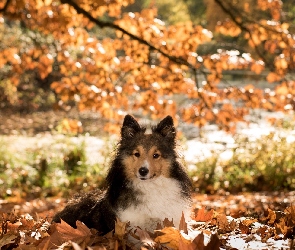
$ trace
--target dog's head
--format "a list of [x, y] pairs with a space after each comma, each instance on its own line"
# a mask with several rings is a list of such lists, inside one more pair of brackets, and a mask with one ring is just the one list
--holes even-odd
[[143, 180], [155, 178], [162, 175], [163, 176], [169, 177], [170, 169], [172, 163], [176, 157], [175, 149], [176, 131], [171, 116], [168, 116], [161, 121], [154, 127], [152, 127], [152, 134], [145, 134], [145, 128], [140, 126], [138, 122], [130, 115], [126, 115], [123, 124], [121, 131], [121, 138], [119, 152], [126, 174], [129, 179], [133, 179], [137, 178]]

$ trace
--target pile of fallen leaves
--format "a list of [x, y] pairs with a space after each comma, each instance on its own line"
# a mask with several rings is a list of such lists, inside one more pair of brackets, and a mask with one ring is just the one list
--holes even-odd
[[103, 236], [99, 235], [95, 229], [91, 229], [78, 220], [75, 229], [65, 222], [51, 224], [48, 219], [39, 217], [33, 218], [30, 214], [18, 215], [15, 213], [3, 213], [0, 219], [1, 228], [0, 241], [0, 248], [4, 250], [11, 249], [72, 249], [76, 250], [89, 249], [163, 249], [202, 250], [229, 249], [294, 249], [293, 240], [295, 233], [295, 206], [290, 206], [280, 213], [267, 208], [264, 215], [256, 218], [252, 217], [239, 217], [235, 218], [212, 210], [206, 210], [205, 208], [195, 209], [192, 221], [186, 222], [182, 216], [179, 228], [175, 228], [172, 222], [166, 219], [163, 221], [162, 225], [158, 224], [158, 229], [153, 232], [148, 232], [140, 228], [131, 228], [128, 224], [117, 221], [113, 231]]

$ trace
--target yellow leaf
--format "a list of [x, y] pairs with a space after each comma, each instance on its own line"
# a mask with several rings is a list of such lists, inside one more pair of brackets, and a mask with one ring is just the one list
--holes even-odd
[[126, 230], [126, 223], [122, 222], [117, 218], [116, 222], [115, 223], [115, 235], [121, 240], [123, 240]]
[[163, 229], [158, 231], [165, 234], [157, 237], [156, 236], [155, 242], [167, 245], [170, 248], [175, 249], [175, 250], [179, 248], [180, 242], [182, 242], [182, 244], [187, 244], [188, 246], [191, 242], [183, 237], [180, 232], [180, 231], [176, 229], [173, 227], [166, 227]]

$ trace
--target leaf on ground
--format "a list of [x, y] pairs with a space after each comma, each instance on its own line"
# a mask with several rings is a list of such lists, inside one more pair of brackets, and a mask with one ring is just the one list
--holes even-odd
[[136, 229], [136, 233], [139, 237], [139, 240], [146, 245], [151, 246], [151, 247], [155, 245], [155, 243], [148, 233], [148, 232], [139, 228]]
[[288, 220], [288, 225], [292, 225], [295, 226], [295, 205], [290, 205], [292, 206], [287, 207], [284, 212], [286, 214], [287, 222]]
[[24, 229], [29, 230], [27, 229], [32, 229], [35, 224], [35, 223], [32, 216], [28, 214], [24, 215], [20, 220], [20, 221], [22, 225], [21, 224], [20, 229]]
[[209, 211], [205, 211], [205, 208], [203, 207], [196, 212], [195, 221], [200, 222], [207, 222], [212, 220], [214, 212], [214, 210], [212, 209]]
[[174, 227], [173, 218], [171, 221], [167, 218], [166, 217], [163, 221], [163, 225], [164, 229], [166, 227]]
[[190, 244], [190, 241], [184, 238], [179, 231], [173, 227], [165, 227], [164, 229], [160, 230], [161, 233], [165, 233], [155, 238], [155, 242], [157, 242], [161, 244], [164, 244], [173, 249], [178, 249], [180, 244], [180, 241], [182, 241], [181, 245], [182, 244]]
[[220, 231], [223, 232], [229, 232], [233, 230], [234, 230], [235, 226], [235, 222], [234, 224], [228, 222], [228, 220], [225, 214], [219, 214], [221, 213], [217, 214], [216, 218], [217, 222], [217, 225]]
[[5, 234], [0, 237], [0, 249], [2, 249], [2, 247], [7, 245], [15, 243], [16, 240], [18, 236], [13, 234], [7, 233], [9, 234]]
[[196, 249], [193, 243], [192, 242], [189, 244], [181, 239], [180, 238], [178, 250], [196, 250]]
[[114, 233], [118, 238], [119, 240], [123, 240], [124, 237], [126, 233], [126, 227], [127, 223], [122, 222], [117, 218], [116, 222], [115, 223], [115, 229]]
[[204, 243], [204, 236], [203, 231], [202, 233], [195, 237], [195, 238], [191, 244], [191, 248], [187, 248], [189, 249], [200, 250], [219, 250], [221, 244], [219, 239], [217, 235], [215, 234], [211, 234], [211, 236], [210, 240], [206, 246]]
[[244, 226], [249, 226], [254, 223], [258, 221], [257, 219], [246, 219], [242, 221], [242, 224], [246, 225]]
[[268, 208], [267, 212], [267, 216], [263, 218], [262, 219], [262, 220], [267, 221], [268, 221], [268, 224], [272, 225], [272, 223], [273, 225], [276, 219], [276, 215], [275, 211], [272, 210]]
[[18, 221], [14, 223], [8, 222], [7, 223], [7, 229], [9, 229], [11, 231], [17, 231], [15, 230], [19, 229], [19, 227], [23, 224], [19, 221]]
[[216, 235], [218, 234], [212, 234], [210, 240], [208, 244], [206, 245], [205, 250], [219, 250], [220, 248], [221, 243], [218, 236]]
[[286, 236], [288, 232], [289, 229], [290, 231], [290, 227], [288, 227], [286, 222], [286, 218], [281, 218], [279, 222], [275, 224], [275, 231], [277, 236], [281, 234], [284, 234], [282, 235]]
[[89, 228], [83, 223], [79, 221], [76, 221], [76, 225], [77, 227], [76, 229], [72, 227], [64, 221], [62, 219], [60, 224], [59, 222], [56, 227], [56, 229], [61, 236], [66, 240], [64, 241], [68, 241], [70, 240], [75, 242], [78, 243], [82, 242], [91, 236], [91, 232]]
[[204, 240], [204, 236], [203, 231], [202, 233], [195, 237], [195, 238], [192, 243], [194, 245], [194, 249], [203, 250], [205, 249]]
[[180, 232], [181, 230], [186, 234], [188, 234], [188, 231], [187, 224], [184, 217], [184, 213], [182, 211], [182, 216], [180, 221], [179, 228]]
[[248, 234], [251, 232], [251, 228], [250, 230], [249, 226], [246, 225], [241, 222], [239, 224], [239, 228], [242, 234]]

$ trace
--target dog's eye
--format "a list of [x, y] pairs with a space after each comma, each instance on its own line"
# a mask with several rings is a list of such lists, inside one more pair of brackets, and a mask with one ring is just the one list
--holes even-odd
[[154, 155], [153, 153], [153, 158], [156, 159], [160, 157], [161, 156], [157, 153], [155, 153]]
[[140, 158], [140, 153], [136, 152], [135, 154], [134, 152], [134, 156], [138, 158], [139, 156]]

